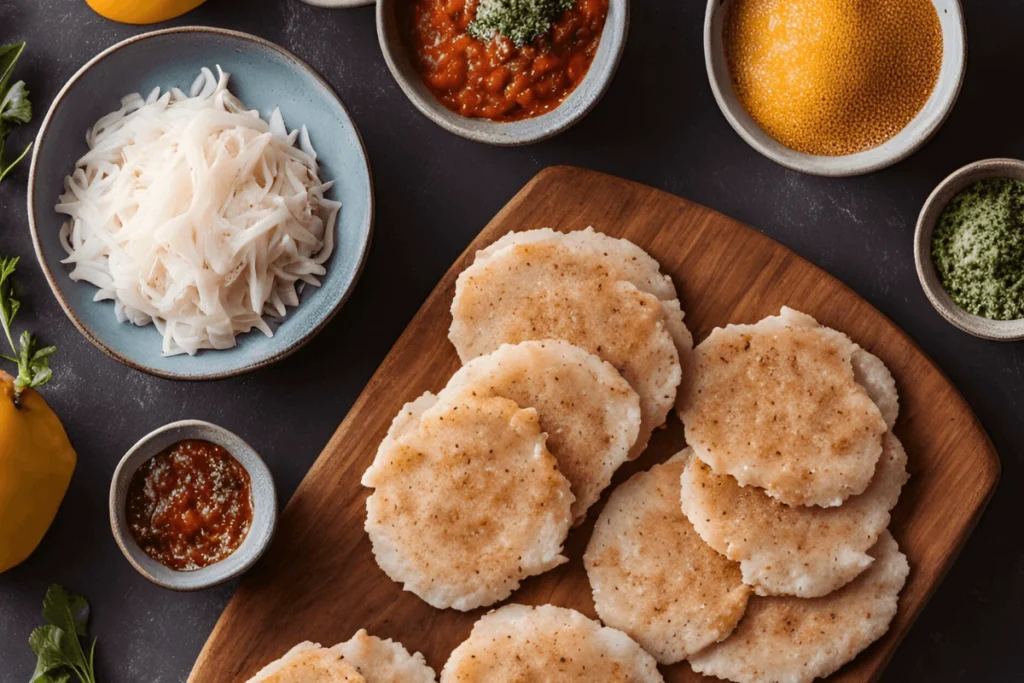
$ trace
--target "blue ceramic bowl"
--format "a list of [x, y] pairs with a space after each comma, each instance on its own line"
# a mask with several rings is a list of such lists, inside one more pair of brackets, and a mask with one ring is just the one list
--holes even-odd
[[[352, 119], [330, 86], [294, 54], [255, 36], [213, 28], [185, 27], [142, 34], [107, 49], [82, 67], [60, 91], [45, 118], [35, 143], [28, 188], [28, 215], [37, 257], [56, 297], [72, 322], [88, 339], [106, 353], [131, 367], [172, 379], [215, 379], [252, 371], [291, 354], [319, 331], [342, 306], [355, 284], [369, 249], [373, 220], [373, 196], [370, 170], [362, 142]], [[153, 326], [141, 327], [116, 321], [113, 302], [94, 302], [95, 287], [69, 279], [69, 268], [59, 262], [66, 256], [57, 236], [65, 217], [53, 211], [66, 177], [86, 150], [85, 133], [101, 116], [118, 108], [121, 97], [132, 92], [148, 93], [153, 87], [188, 89], [201, 68], [219, 65], [231, 74], [229, 89], [266, 118], [277, 105], [290, 129], [306, 124], [321, 165], [321, 177], [336, 181], [330, 197], [343, 203], [336, 228], [336, 246], [320, 288], [306, 287], [299, 306], [291, 309], [270, 339], [255, 330], [239, 337], [234, 349], [168, 357], [161, 356], [161, 337]]]

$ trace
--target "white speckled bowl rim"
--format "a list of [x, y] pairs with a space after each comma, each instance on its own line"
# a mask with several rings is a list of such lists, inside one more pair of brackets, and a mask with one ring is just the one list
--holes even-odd
[[942, 286], [937, 275], [931, 255], [931, 243], [934, 229], [942, 212], [951, 199], [962, 190], [978, 181], [995, 177], [1005, 177], [1024, 181], [1024, 161], [1004, 158], [995, 158], [978, 161], [964, 166], [948, 176], [936, 187], [924, 203], [916, 224], [914, 250], [917, 273], [925, 293], [932, 305], [946, 320], [959, 329], [980, 338], [997, 341], [1015, 341], [1024, 339], [1024, 319], [1008, 321], [995, 321], [971, 314], [957, 306]]
[[923, 108], [907, 126], [896, 135], [877, 147], [854, 154], [834, 157], [805, 154], [786, 147], [767, 134], [756, 124], [737, 99], [732, 87], [724, 54], [722, 34], [722, 21], [725, 6], [732, 0], [708, 0], [704, 29], [704, 48], [706, 68], [712, 91], [720, 109], [731, 126], [747, 143], [764, 156], [789, 169], [820, 176], [843, 177], [869, 173], [887, 167], [908, 157], [923, 145], [937, 132], [952, 110], [962, 86], [966, 65], [966, 28], [959, 0], [932, 0], [939, 15], [943, 36], [943, 57], [939, 77], [934, 90]]
[[377, 27], [378, 37], [385, 60], [392, 74], [402, 90], [416, 108], [426, 117], [449, 132], [474, 141], [501, 146], [521, 146], [546, 140], [568, 129], [585, 117], [597, 104], [608, 88], [617, 70], [625, 45], [629, 23], [629, 0], [610, 0], [608, 14], [596, 55], [584, 79], [556, 109], [537, 117], [513, 122], [495, 122], [484, 119], [464, 117], [448, 109], [436, 99], [426, 86], [411, 61], [395, 25], [395, 4], [408, 0], [380, 0], [377, 5]]
[[[150, 581], [165, 588], [181, 591], [201, 590], [226, 582], [246, 572], [263, 554], [271, 542], [277, 523], [277, 496], [271, 473], [256, 451], [236, 434], [211, 423], [198, 420], [183, 420], [166, 425], [144, 436], [123, 456], [113, 475], [109, 495], [109, 513], [112, 532], [121, 551], [136, 570]], [[147, 460], [175, 443], [185, 439], [203, 439], [224, 447], [246, 470], [250, 477], [253, 508], [253, 520], [249, 531], [239, 548], [224, 560], [195, 571], [175, 571], [150, 558], [136, 543], [129, 530], [125, 510], [128, 487], [135, 472]]]

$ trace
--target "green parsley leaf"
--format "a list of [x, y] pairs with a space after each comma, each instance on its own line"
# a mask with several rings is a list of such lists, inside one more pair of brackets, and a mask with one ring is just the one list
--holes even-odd
[[[52, 370], [49, 365], [51, 357], [57, 349], [53, 346], [37, 347], [37, 339], [27, 331], [23, 331], [19, 338], [19, 343], [15, 345], [12, 333], [13, 322], [22, 304], [16, 295], [13, 278], [16, 267], [19, 261], [17, 257], [6, 257], [0, 254], [0, 322], [13, 355], [0, 354], [0, 359], [6, 360], [17, 365], [18, 371], [14, 384], [16, 404], [18, 397], [24, 389], [41, 387], [52, 378]], [[47, 614], [48, 619], [62, 627], [67, 626], [54, 620]], [[76, 613], [83, 605], [73, 604]], [[87, 605], [85, 605], [86, 612], [83, 619], [87, 619]]]
[[0, 93], [5, 92], [13, 71], [14, 66], [20, 57], [26, 45], [25, 41], [20, 43], [0, 46]]
[[42, 386], [52, 379], [52, 370], [49, 366], [49, 358], [56, 350], [55, 346], [50, 346], [39, 349], [34, 349], [35, 341], [34, 337], [25, 332], [22, 337], [28, 335], [29, 339], [28, 354], [29, 380], [27, 386], [34, 388]]
[[70, 673], [64, 672], [55, 673], [51, 672], [52, 673], [47, 673], [38, 678], [34, 678], [30, 683], [70, 683], [71, 677]]
[[9, 87], [14, 68], [25, 47], [25, 42], [0, 47], [0, 182], [4, 179], [14, 166], [24, 159], [31, 147], [31, 142], [14, 161], [4, 162], [3, 157], [6, 137], [14, 126], [27, 123], [31, 120], [32, 112], [28, 89], [23, 81], [18, 81]]
[[43, 615], [50, 623], [34, 630], [29, 638], [30, 647], [37, 656], [37, 664], [30, 683], [70, 683], [71, 675], [75, 675], [80, 683], [96, 683], [94, 666], [95, 644], [94, 639], [88, 654], [83, 650], [80, 637], [86, 634], [89, 612], [88, 603], [83, 597], [70, 592], [57, 585], [51, 585], [44, 599]]
[[24, 81], [17, 81], [4, 95], [0, 103], [0, 120], [9, 123], [24, 124], [31, 121], [32, 110], [28, 91]]
[[0, 254], [0, 321], [6, 334], [11, 350], [15, 350], [13, 339], [10, 333], [10, 328], [20, 307], [20, 302], [15, 296], [12, 276], [20, 259], [16, 257], [6, 257]]
[[23, 331], [19, 340], [19, 374], [15, 381], [15, 389], [17, 393], [29, 387], [35, 388], [44, 384], [52, 378], [52, 371], [49, 366], [49, 358], [56, 350], [56, 346], [51, 346], [40, 349], [35, 349], [36, 339], [27, 331]]
[[29, 645], [38, 658], [36, 667], [30, 683], [40, 683], [63, 679], [68, 680], [69, 674], [59, 671], [67, 665], [68, 657], [66, 653], [70, 648], [67, 643], [68, 639], [65, 632], [53, 624], [36, 628], [29, 637]]
[[54, 584], [50, 586], [44, 599], [43, 615], [49, 622], [68, 632], [74, 632], [80, 635], [85, 635], [89, 614], [89, 607], [85, 598], [70, 592], [58, 585]]

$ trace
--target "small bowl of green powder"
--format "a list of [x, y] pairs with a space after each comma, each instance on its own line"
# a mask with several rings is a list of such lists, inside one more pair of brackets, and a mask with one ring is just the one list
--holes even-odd
[[985, 339], [1011, 341], [1024, 339], [1024, 162], [1012, 159], [989, 159], [966, 165], [943, 180], [927, 199], [918, 219], [915, 238], [915, 255], [918, 274], [927, 297], [939, 313], [959, 329]]

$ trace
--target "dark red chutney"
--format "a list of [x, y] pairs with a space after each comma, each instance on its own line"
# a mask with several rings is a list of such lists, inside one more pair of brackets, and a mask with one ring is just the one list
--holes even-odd
[[202, 440], [186, 440], [177, 443], [148, 460], [135, 472], [129, 485], [126, 506], [128, 525], [134, 539], [147, 555], [169, 568], [178, 571], [194, 571], [223, 560], [239, 547], [249, 531], [253, 516], [250, 475], [227, 450], [216, 444]]
[[549, 33], [536, 37], [533, 42], [518, 47], [507, 38], [498, 35], [486, 43], [467, 34], [467, 28], [475, 16], [478, 0], [405, 0], [398, 5], [400, 29], [421, 78], [437, 99], [449, 109], [462, 115], [502, 122], [516, 121], [541, 115], [558, 107], [584, 78], [597, 51], [608, 11], [608, 0], [578, 0], [553, 24]]

